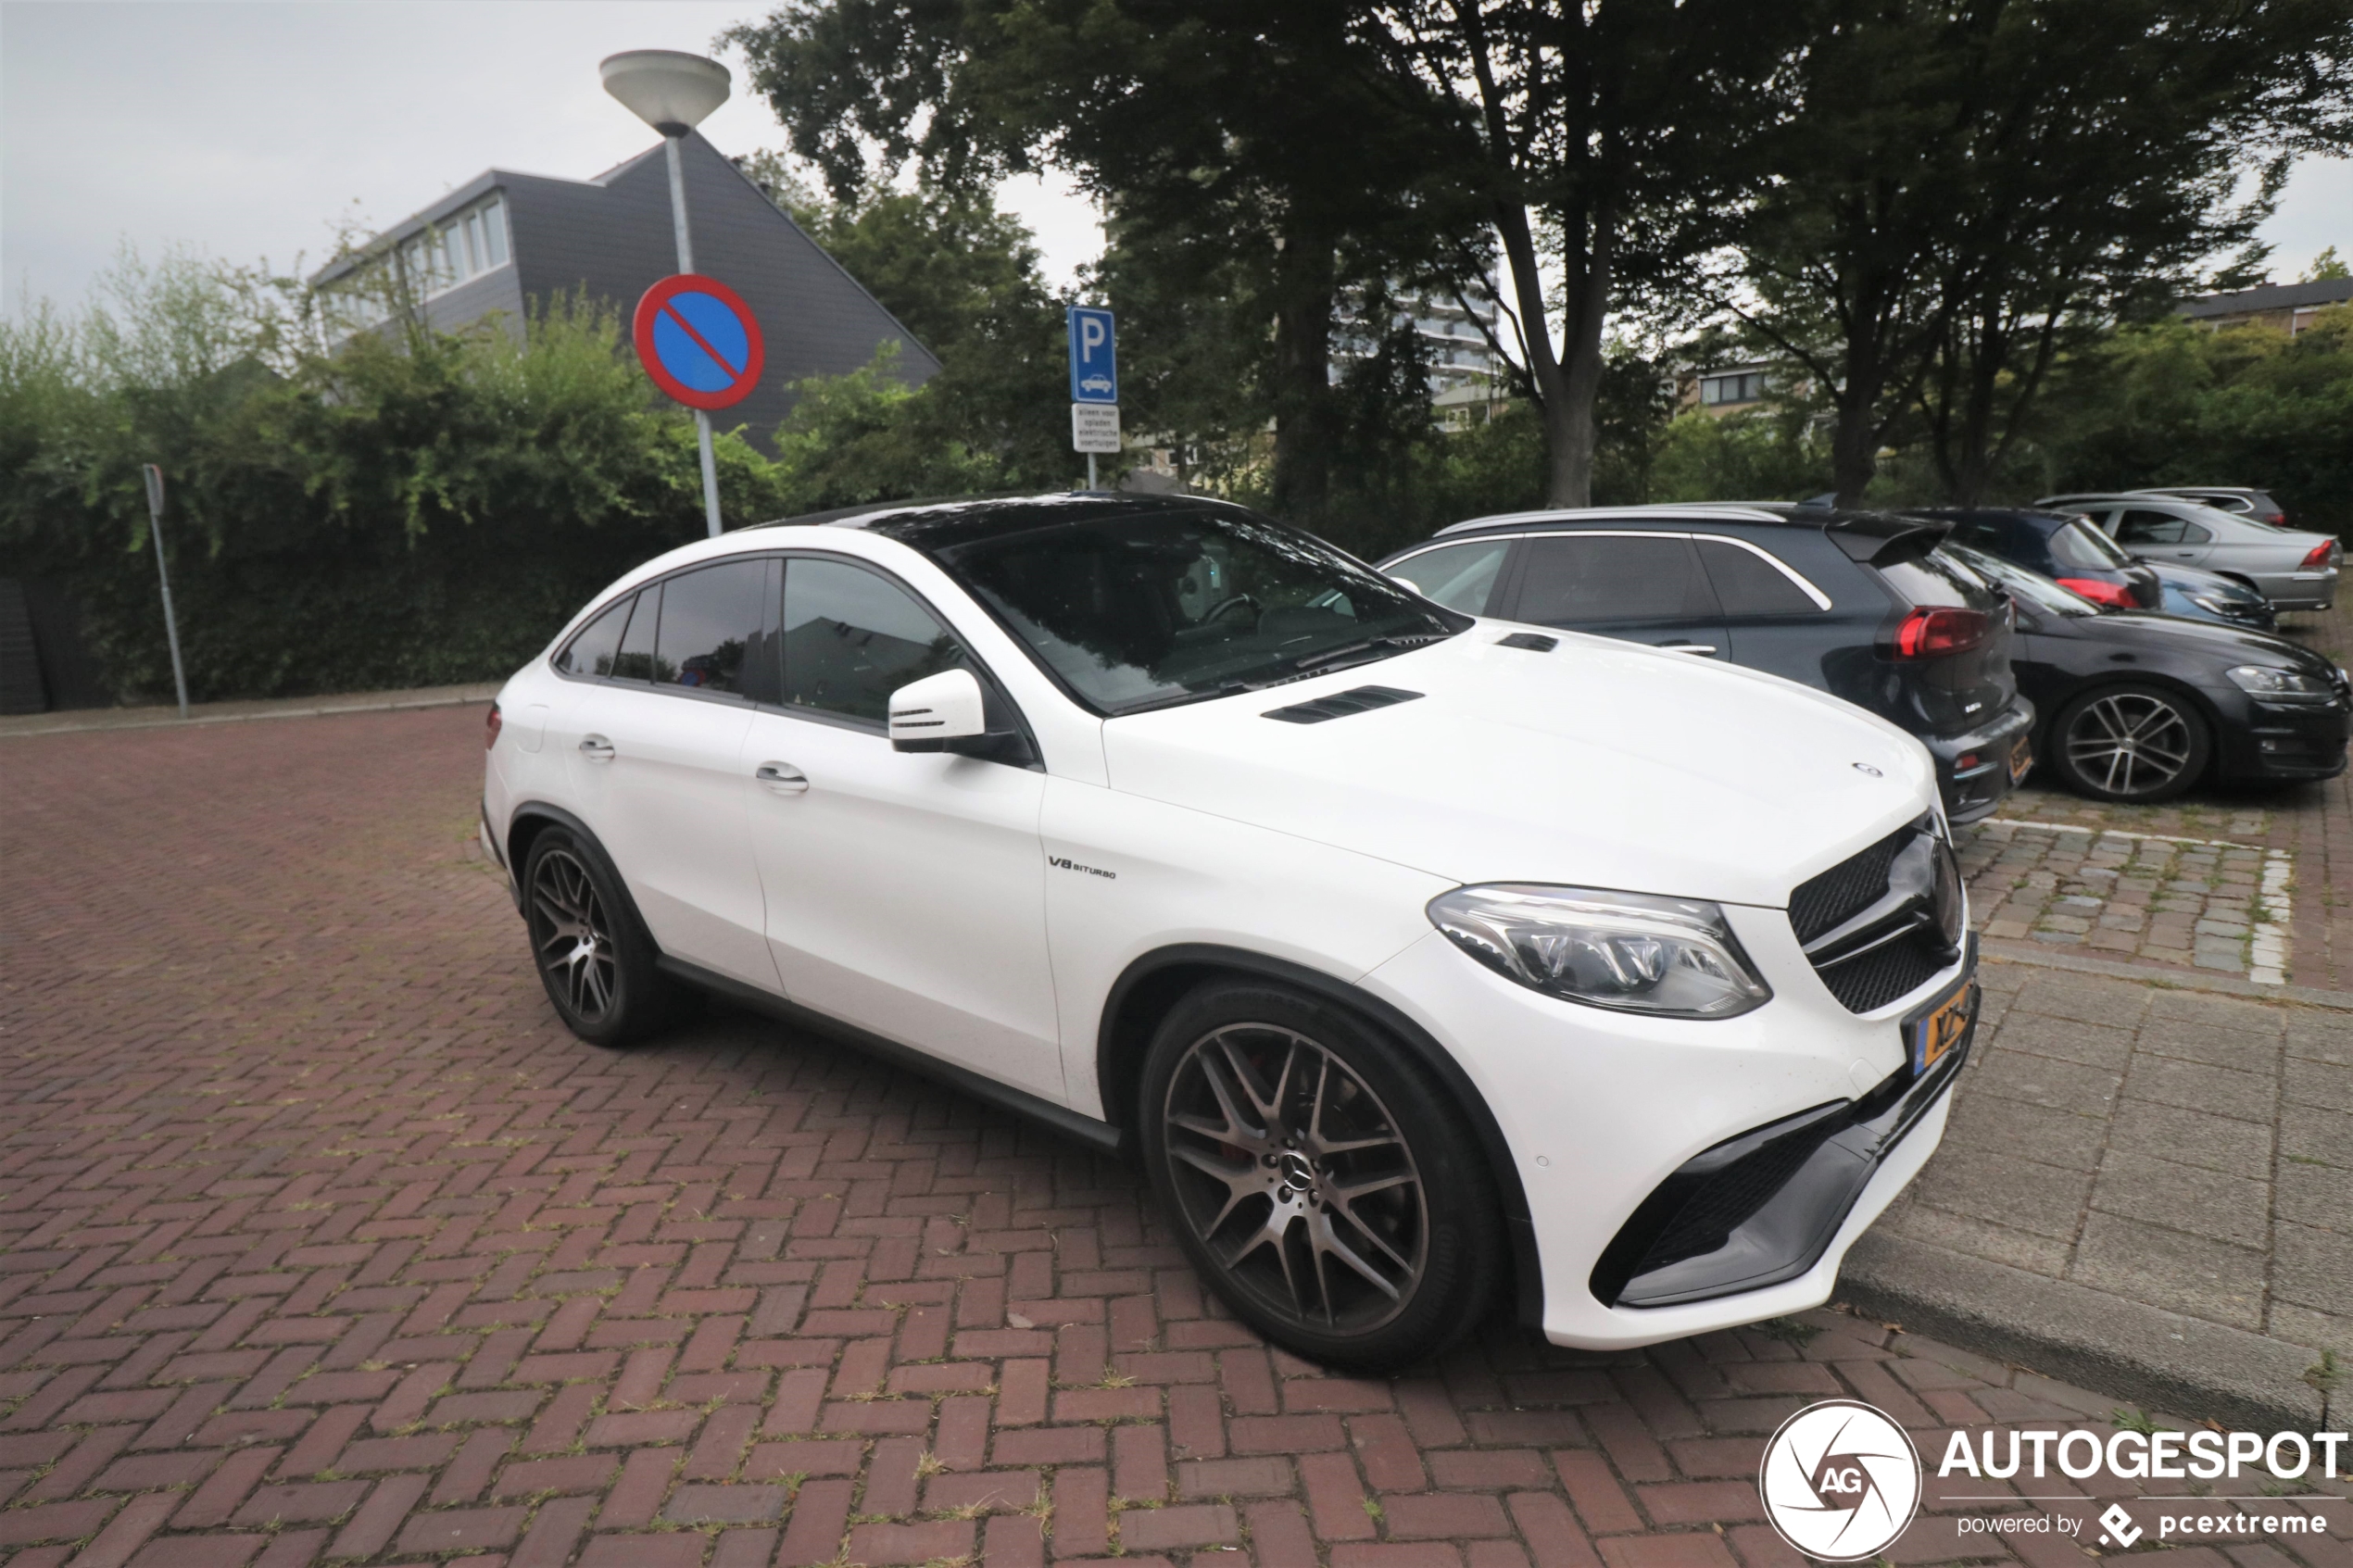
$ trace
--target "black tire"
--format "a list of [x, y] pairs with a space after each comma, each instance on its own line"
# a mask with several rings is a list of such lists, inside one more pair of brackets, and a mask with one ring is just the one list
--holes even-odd
[[1500, 1273], [1504, 1244], [1491, 1172], [1466, 1119], [1435, 1077], [1384, 1035], [1344, 1010], [1273, 982], [1213, 981], [1181, 999], [1156, 1031], [1143, 1068], [1137, 1123], [1149, 1175], [1181, 1244], [1200, 1273], [1241, 1319], [1284, 1348], [1328, 1366], [1378, 1373], [1414, 1364], [1441, 1352], [1483, 1318]]
[[595, 842], [560, 827], [548, 827], [534, 840], [522, 873], [525, 912], [536, 969], [553, 1006], [569, 1029], [583, 1040], [610, 1049], [640, 1043], [671, 1017], [674, 990], [655, 967], [656, 948], [623, 893], [618, 873]]
[[2211, 726], [2196, 702], [2175, 691], [2158, 685], [2133, 683], [2102, 685], [2078, 695], [2062, 707], [2050, 724], [2046, 757], [2057, 777], [2073, 792], [2107, 802], [2152, 803], [2177, 797], [2206, 773], [2213, 755]]

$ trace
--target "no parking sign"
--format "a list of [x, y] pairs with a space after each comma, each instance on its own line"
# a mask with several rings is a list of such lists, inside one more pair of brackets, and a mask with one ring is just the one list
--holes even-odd
[[636, 307], [633, 326], [634, 345], [643, 365], [659, 388], [683, 405], [703, 410], [722, 409], [742, 400], [756, 388], [765, 361], [761, 331], [748, 305], [728, 286], [704, 275], [683, 273], [662, 279], [647, 291]]

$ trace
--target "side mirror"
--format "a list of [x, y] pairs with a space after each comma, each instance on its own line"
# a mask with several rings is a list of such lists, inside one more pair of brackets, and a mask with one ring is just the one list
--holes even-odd
[[888, 736], [895, 750], [906, 752], [936, 752], [952, 749], [950, 742], [974, 739], [987, 734], [984, 695], [978, 679], [968, 670], [951, 670], [897, 689], [888, 698]]
[[1398, 585], [1417, 596], [1421, 596], [1422, 592], [1417, 583], [1405, 577], [1390, 574], [1390, 580]]

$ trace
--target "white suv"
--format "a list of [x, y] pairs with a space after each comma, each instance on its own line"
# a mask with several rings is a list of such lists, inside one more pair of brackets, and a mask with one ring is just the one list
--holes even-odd
[[1776, 1316], [1826, 1300], [1843, 1254], [1938, 1143], [1977, 1006], [1962, 897], [1928, 753], [1896, 728], [1794, 683], [1633, 644], [1472, 618], [1441, 608], [1314, 539], [1239, 508], [1194, 498], [1078, 495], [887, 507], [739, 532], [676, 550], [616, 583], [504, 689], [492, 717], [483, 833], [507, 867], [550, 999], [574, 1033], [607, 1047], [641, 1039], [683, 982], [848, 1036], [1108, 1149], [1134, 1148], [1191, 1260], [1243, 1318], [1304, 1356], [1369, 1369], [1419, 1360], [1473, 1324], [1504, 1280], [1552, 1341], [1588, 1348], [1634, 1346]]

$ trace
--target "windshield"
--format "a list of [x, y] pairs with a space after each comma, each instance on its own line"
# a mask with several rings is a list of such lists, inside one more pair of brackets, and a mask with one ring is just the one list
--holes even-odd
[[1946, 546], [1948, 551], [2028, 604], [2056, 614], [2071, 617], [2094, 616], [2100, 612], [2097, 607], [2046, 577], [2008, 561], [1963, 546]]
[[932, 553], [1084, 700], [1108, 715], [1217, 696], [1385, 658], [1454, 634], [1472, 622], [1437, 608], [1305, 533], [1233, 507], [1043, 521], [1038, 526], [937, 547]]

